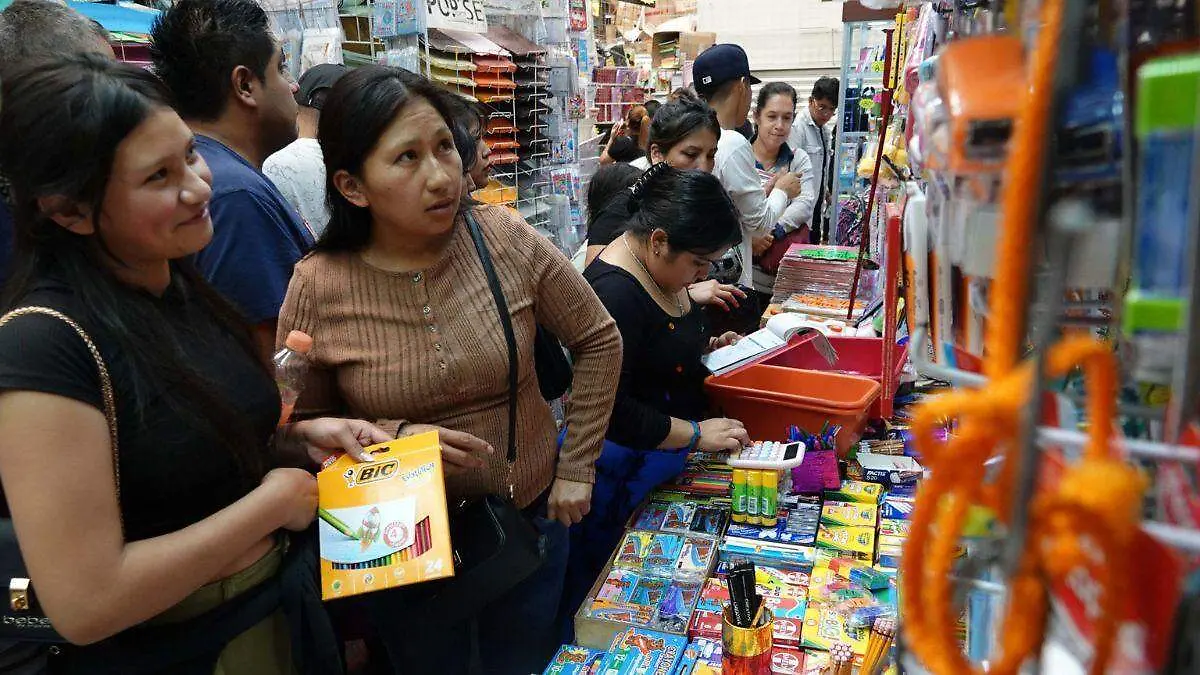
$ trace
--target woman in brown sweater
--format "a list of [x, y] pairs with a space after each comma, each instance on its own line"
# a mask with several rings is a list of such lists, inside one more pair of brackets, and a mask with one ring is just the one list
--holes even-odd
[[[553, 648], [554, 620], [566, 565], [567, 526], [580, 521], [589, 510], [594, 471], [616, 391], [621, 351], [619, 332], [592, 290], [555, 246], [507, 209], [463, 206], [462, 166], [449, 130], [453, 122], [449, 95], [418, 76], [395, 68], [367, 66], [345, 75], [333, 89], [323, 111], [319, 134], [325, 157], [333, 219], [314, 253], [298, 264], [280, 315], [279, 335], [300, 329], [313, 336], [314, 377], [298, 406], [305, 411], [348, 410], [404, 435], [433, 427], [440, 429], [445, 459], [464, 468], [447, 479], [449, 497], [509, 493], [510, 477], [504, 454], [508, 430], [508, 348], [485, 274], [464, 219], [468, 208], [481, 229], [509, 308], [519, 350], [517, 460], [511, 474], [513, 496], [547, 538], [547, 556], [542, 568], [476, 616], [479, 657], [487, 673], [529, 673], [543, 668]], [[471, 625], [436, 630], [407, 621], [401, 608], [377, 624], [398, 673], [466, 673], [472, 655]], [[532, 355], [536, 322], [543, 324], [562, 340], [574, 357], [573, 394], [567, 416], [568, 430], [560, 451], [551, 412], [540, 395]]]

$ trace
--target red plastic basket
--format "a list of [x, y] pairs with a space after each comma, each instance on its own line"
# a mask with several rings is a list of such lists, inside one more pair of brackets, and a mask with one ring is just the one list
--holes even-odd
[[819, 433], [826, 422], [843, 427], [835, 440], [838, 454], [844, 456], [849, 448], [860, 439], [868, 418], [868, 410], [879, 397], [881, 385], [871, 379], [810, 370], [755, 364], [727, 374], [707, 378], [705, 386], [715, 407], [728, 417], [739, 420], [745, 424], [752, 440], [785, 440], [789, 426], [795, 425], [811, 433]]
[[[882, 362], [883, 338], [863, 337], [830, 337], [829, 341], [837, 352], [838, 360], [831, 366], [816, 350], [814, 339], [799, 341], [786, 347], [781, 351], [762, 361], [762, 365], [771, 365], [796, 369], [812, 370], [872, 379], [882, 385], [883, 366]], [[894, 398], [907, 357], [907, 345], [894, 345], [894, 369], [890, 391], [883, 392], [869, 410], [869, 417], [882, 418], [882, 400]]]

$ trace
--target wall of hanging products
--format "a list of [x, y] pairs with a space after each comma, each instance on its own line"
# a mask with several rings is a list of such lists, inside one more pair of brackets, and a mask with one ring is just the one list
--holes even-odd
[[[908, 157], [881, 186], [880, 200], [904, 212], [906, 309], [917, 370], [959, 388], [918, 408], [913, 429], [928, 475], [917, 496], [900, 576], [903, 672], [974, 673], [987, 660], [989, 673], [1194, 673], [1196, 666], [1200, 498], [1196, 484], [1200, 439], [1196, 425], [1200, 360], [1194, 290], [1200, 274], [1200, 151], [1200, 64], [1195, 3], [1119, 3], [1060, 0], [991, 3], [957, 1], [916, 4], [894, 25], [910, 51], [898, 64], [897, 98], [888, 111], [898, 122], [892, 131], [873, 129], [877, 143], [895, 132]], [[881, 215], [859, 224], [873, 238]]]

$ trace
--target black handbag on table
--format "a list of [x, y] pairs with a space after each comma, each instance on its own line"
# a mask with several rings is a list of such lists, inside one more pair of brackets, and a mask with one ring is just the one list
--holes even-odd
[[430, 625], [456, 625], [479, 615], [485, 606], [502, 597], [541, 567], [545, 553], [545, 539], [512, 500], [511, 470], [516, 460], [517, 397], [519, 372], [518, 350], [510, 313], [489, 252], [479, 227], [470, 212], [466, 217], [468, 227], [488, 281], [507, 343], [509, 404], [508, 415], [507, 461], [510, 475], [509, 495], [489, 495], [450, 506], [450, 533], [455, 559], [455, 576], [448, 579], [423, 583], [403, 589], [398, 593], [384, 593], [375, 598], [364, 596], [378, 618], [384, 619], [393, 608], [393, 599], [403, 604], [402, 610], [409, 618]]

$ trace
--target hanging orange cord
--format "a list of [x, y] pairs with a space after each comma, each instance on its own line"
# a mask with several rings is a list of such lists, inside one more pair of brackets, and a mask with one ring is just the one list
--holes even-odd
[[1045, 158], [1053, 128], [1051, 113], [1054, 94], [1054, 69], [1057, 58], [1063, 13], [1063, 0], [1044, 0], [1041, 10], [1043, 24], [1031, 58], [1029, 85], [1025, 103], [1016, 116], [1004, 173], [1005, 179], [1002, 190], [1002, 216], [989, 318], [986, 329], [984, 374], [991, 378], [1006, 374], [1017, 363], [1025, 332], [1024, 310], [1028, 303], [1028, 274], [1031, 256], [1035, 255], [1033, 247], [1033, 231], [1039, 215], [1037, 209], [1039, 191], [1042, 187]]
[[[1088, 337], [1074, 337], [1064, 340], [1047, 351], [1047, 373], [1054, 378], [1082, 365], [1088, 392], [1089, 437], [1081, 461], [1069, 467], [1057, 486], [1036, 498], [1031, 509], [1025, 548], [1010, 586], [1010, 601], [1000, 628], [1000, 652], [988, 671], [990, 675], [1014, 675], [1041, 643], [1048, 604], [1047, 583], [1062, 580], [1073, 568], [1089, 568], [1101, 592], [1091, 673], [1100, 675], [1109, 662], [1120, 615], [1120, 602], [1127, 592], [1130, 545], [1139, 523], [1138, 511], [1145, 482], [1142, 476], [1110, 451], [1110, 439], [1116, 399], [1116, 362], [1109, 346]], [[955, 615], [950, 582], [951, 568], [968, 506], [978, 502], [1006, 515], [1011, 505], [1012, 472], [1002, 472], [993, 485], [984, 485], [985, 462], [997, 449], [1015, 447], [1017, 422], [1028, 398], [1034, 369], [1028, 363], [979, 392], [954, 392], [920, 405], [912, 424], [914, 439], [932, 473], [917, 495], [900, 577], [905, 629], [914, 654], [936, 675], [982, 673], [965, 658], [954, 634]], [[953, 418], [961, 423], [955, 434], [942, 443], [935, 440], [935, 432]], [[1083, 546], [1085, 538], [1096, 546]]]

